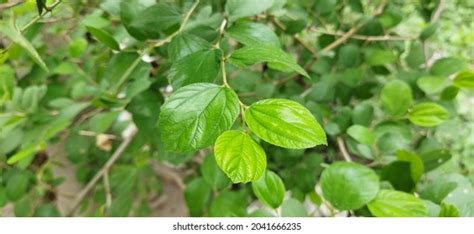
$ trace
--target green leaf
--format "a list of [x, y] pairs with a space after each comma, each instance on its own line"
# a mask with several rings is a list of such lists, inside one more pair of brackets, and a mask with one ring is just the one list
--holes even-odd
[[218, 195], [212, 202], [211, 206], [209, 210], [209, 215], [212, 217], [239, 217], [246, 216], [248, 203], [244, 193], [240, 192], [224, 191]]
[[411, 170], [410, 163], [405, 161], [395, 161], [383, 167], [381, 174], [381, 180], [390, 182], [390, 184], [394, 189], [406, 192], [412, 192], [416, 185], [416, 184], [412, 176]]
[[172, 40], [168, 46], [168, 54], [171, 60], [172, 61], [176, 61], [198, 51], [205, 50], [211, 48], [210, 43], [202, 38], [192, 34], [181, 33]]
[[464, 71], [457, 74], [453, 81], [454, 85], [460, 88], [473, 89], [474, 89], [474, 72], [472, 71]]
[[216, 78], [219, 72], [220, 64], [220, 59], [222, 55], [222, 51], [215, 49], [211, 50], [205, 50], [196, 52], [188, 55], [175, 62], [170, 69], [168, 77], [171, 85], [176, 89], [190, 84], [204, 82], [213, 82]]
[[4, 99], [8, 100], [13, 96], [13, 92], [15, 84], [15, 72], [10, 66], [6, 65], [0, 65], [0, 107]]
[[228, 0], [227, 2], [226, 0], [225, 10], [229, 13], [231, 21], [232, 20], [233, 20], [244, 17], [253, 16], [258, 14], [270, 8], [273, 4], [273, 0]]
[[303, 204], [299, 201], [293, 198], [290, 198], [283, 203], [281, 207], [281, 213], [282, 217], [307, 217], [308, 215], [306, 210]]
[[397, 60], [397, 57], [391, 50], [381, 49], [370, 48], [365, 51], [366, 60], [367, 64], [371, 65], [372, 66], [378, 66], [393, 63]]
[[454, 86], [448, 86], [442, 91], [441, 95], [441, 99], [444, 100], [452, 100], [456, 97], [459, 92], [459, 88]]
[[410, 86], [404, 82], [400, 80], [393, 80], [383, 86], [385, 87], [382, 90], [380, 99], [383, 108], [386, 113], [395, 116], [400, 116], [406, 113], [406, 112], [411, 105], [413, 101], [412, 92]]
[[423, 161], [420, 156], [419, 157], [416, 153], [404, 150], [398, 150], [396, 153], [397, 159], [401, 161], [405, 161], [410, 163], [410, 168], [411, 176], [414, 182], [417, 183], [421, 178], [424, 172], [424, 165]]
[[359, 47], [354, 44], [346, 44], [348, 45], [341, 46], [337, 55], [338, 57], [337, 63], [339, 67], [343, 68], [347, 68], [356, 67], [360, 62], [360, 54]]
[[151, 39], [158, 39], [163, 31], [167, 30], [179, 24], [181, 20], [181, 14], [176, 7], [168, 4], [162, 3], [158, 3], [147, 8], [139, 12], [134, 15], [130, 14], [132, 19], [129, 25], [129, 32], [136, 38], [140, 40]]
[[216, 189], [222, 189], [230, 185], [230, 181], [231, 182], [221, 169], [218, 167], [217, 163], [213, 154], [209, 154], [209, 155], [205, 157], [202, 164], [201, 165], [200, 170], [203, 177], [207, 184]]
[[230, 58], [230, 62], [238, 66], [244, 67], [258, 63], [267, 62], [269, 67], [278, 70], [286, 72], [295, 71], [304, 76], [309, 78], [309, 76], [305, 70], [297, 64], [294, 58], [280, 49], [272, 46], [267, 46], [259, 45], [257, 46], [247, 46], [237, 50], [233, 52]]
[[270, 207], [275, 209], [279, 207], [282, 203], [284, 198], [285, 192], [285, 187], [283, 182], [279, 176], [275, 173], [271, 171], [267, 170], [260, 178], [252, 183], [252, 188], [254, 193], [259, 200], [264, 204]]
[[259, 144], [257, 144], [248, 134], [238, 131], [232, 130], [225, 132], [217, 138], [214, 148], [217, 165], [221, 168], [232, 181], [234, 183], [245, 183], [259, 179], [262, 175], [266, 167], [266, 156], [264, 151]]
[[322, 128], [308, 109], [296, 102], [284, 99], [266, 99], [253, 103], [245, 112], [245, 121], [252, 132], [256, 134], [260, 138], [271, 144], [286, 148], [300, 149], [313, 147], [317, 145], [327, 144], [326, 136]]
[[280, 48], [280, 42], [278, 36], [267, 26], [263, 24], [250, 22], [241, 22], [234, 25], [226, 30], [226, 34], [232, 38], [243, 44], [247, 46], [266, 45]]
[[464, 69], [467, 67], [467, 64], [462, 60], [455, 58], [451, 57], [447, 57], [447, 58], [438, 59], [432, 66], [430, 71], [432, 75], [439, 76], [448, 76]]
[[449, 118], [449, 114], [447, 110], [443, 107], [435, 103], [428, 102], [424, 103], [421, 103], [414, 106], [409, 113], [409, 120], [414, 124], [420, 126], [426, 127], [430, 127], [438, 125], [444, 122]]
[[422, 200], [410, 194], [402, 192], [391, 190], [380, 190], [376, 197], [373, 201], [368, 204], [368, 208], [373, 215], [379, 217], [420, 217], [427, 216], [428, 214], [427, 208]]
[[184, 197], [188, 208], [190, 212], [190, 215], [194, 217], [203, 215], [209, 201], [211, 193], [211, 189], [209, 185], [201, 178], [195, 178], [187, 184], [184, 193]]
[[419, 37], [422, 41], [426, 40], [430, 37], [435, 33], [439, 26], [439, 22], [435, 22], [428, 25], [428, 26], [424, 28]]
[[96, 39], [110, 48], [114, 50], [120, 50], [120, 47], [118, 43], [114, 38], [114, 37], [107, 32], [101, 29], [90, 26], [86, 26], [87, 29]]
[[424, 77], [420, 77], [417, 81], [417, 84], [420, 89], [427, 94], [431, 94], [440, 92], [445, 87], [447, 79], [445, 77], [435, 76], [422, 76]]
[[176, 152], [186, 152], [198, 150], [212, 145], [220, 134], [231, 128], [239, 113], [239, 108], [238, 97], [234, 91], [226, 87], [208, 83], [196, 83], [184, 87], [178, 90], [170, 96], [168, 100], [163, 104], [159, 118], [159, 126], [166, 150]]
[[14, 20], [8, 20], [10, 21], [3, 20], [5, 21], [0, 21], [0, 32], [10, 39], [12, 42], [17, 44], [21, 46], [29, 55], [44, 71], [49, 72], [49, 71], [46, 65], [36, 50], [33, 46], [22, 34], [16, 26], [13, 21]]
[[409, 67], [413, 69], [418, 69], [425, 61], [424, 51], [422, 43], [418, 42], [419, 41], [413, 41], [410, 46], [410, 50], [408, 54], [405, 59], [406, 62]]
[[365, 144], [369, 145], [373, 144], [375, 140], [375, 136], [374, 135], [370, 129], [364, 126], [358, 125], [353, 125], [347, 129], [347, 134], [359, 142]]
[[426, 171], [430, 171], [440, 166], [446, 162], [451, 159], [452, 155], [451, 154], [448, 150], [444, 149], [435, 149], [437, 150], [432, 150], [422, 153], [420, 156], [424, 163], [424, 166]]
[[372, 105], [370, 103], [364, 102], [365, 103], [361, 103], [356, 106], [355, 107], [352, 112], [352, 121], [353, 123], [358, 125], [369, 126], [373, 119], [374, 115], [374, 109]]
[[460, 213], [459, 209], [455, 206], [450, 204], [444, 203], [441, 204], [441, 209], [439, 215], [439, 217], [460, 217]]
[[103, 113], [100, 113], [94, 116], [90, 119], [90, 126], [91, 130], [97, 133], [103, 133], [107, 131], [117, 118], [119, 114], [118, 112], [107, 112]]
[[39, 151], [42, 148], [38, 145], [34, 144], [23, 148], [12, 156], [7, 160], [7, 164], [11, 164], [10, 165], [14, 164], [23, 159]]
[[340, 210], [350, 210], [359, 209], [375, 198], [379, 190], [379, 179], [373, 170], [369, 168], [359, 164], [347, 162], [337, 162], [332, 164], [322, 172], [320, 183], [324, 198], [330, 202], [334, 207]]
[[0, 186], [0, 208], [2, 208], [6, 205], [8, 201], [6, 189], [2, 186]]
[[27, 173], [22, 171], [16, 171], [8, 180], [6, 186], [6, 192], [7, 196], [10, 201], [16, 201], [20, 199], [27, 191], [29, 184], [29, 177]]

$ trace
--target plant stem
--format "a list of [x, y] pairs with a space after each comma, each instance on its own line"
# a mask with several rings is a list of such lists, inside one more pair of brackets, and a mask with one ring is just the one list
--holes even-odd
[[337, 137], [336, 139], [337, 143], [342, 155], [347, 162], [352, 162], [352, 160], [348, 152], [347, 151], [343, 140], [342, 137]]

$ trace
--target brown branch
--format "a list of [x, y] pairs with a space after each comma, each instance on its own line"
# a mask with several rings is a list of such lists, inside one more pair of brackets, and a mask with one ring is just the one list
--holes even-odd
[[[137, 132], [137, 128], [133, 128], [133, 129], [128, 136], [124, 137], [124, 140], [119, 146], [114, 153], [100, 170], [96, 174], [89, 182], [79, 193], [74, 201], [71, 209], [66, 216], [72, 216], [75, 212], [79, 206], [82, 201], [86, 196], [95, 186], [98, 182], [110, 169], [123, 153], [126, 149], [133, 139]], [[134, 125], [129, 125], [132, 126]]]
[[[417, 39], [414, 37], [392, 36], [388, 35], [378, 36], [370, 36], [355, 34], [354, 34], [349, 37], [352, 39], [362, 40], [367, 41], [395, 41], [412, 40]], [[322, 30], [320, 30], [312, 26], [309, 30], [313, 32], [324, 34], [338, 36], [342, 36], [346, 34], [343, 32], [333, 32]]]
[[337, 137], [336, 139], [338, 147], [341, 153], [345, 160], [346, 161], [348, 162], [352, 162], [352, 160], [349, 153], [348, 153], [346, 148], [345, 146], [344, 139], [343, 141], [342, 137]]
[[438, 20], [442, 13], [445, 7], [444, 0], [440, 0], [437, 8], [433, 14], [431, 18], [431, 22], [434, 22]]

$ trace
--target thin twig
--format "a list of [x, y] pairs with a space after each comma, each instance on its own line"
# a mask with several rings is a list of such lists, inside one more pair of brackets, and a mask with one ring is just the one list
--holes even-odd
[[[368, 41], [395, 41], [412, 40], [417, 39], [414, 37], [392, 36], [388, 35], [378, 36], [370, 36], [355, 34], [350, 36], [351, 39], [354, 39]], [[330, 35], [338, 36], [342, 36], [346, 33], [342, 32], [332, 32], [318, 29], [312, 26], [309, 30], [313, 32]]]
[[106, 212], [108, 212], [109, 211], [112, 204], [112, 196], [111, 192], [109, 179], [108, 172], [109, 171], [106, 171], [103, 176], [103, 181], [105, 189], [106, 197], [105, 195], [106, 200], [105, 207]]
[[437, 8], [433, 14], [431, 18], [431, 22], [434, 22], [438, 20], [442, 13], [445, 7], [444, 0], [440, 0]]
[[347, 32], [335, 41], [330, 44], [322, 49], [321, 51], [323, 52], [327, 52], [337, 47], [345, 42], [363, 26], [363, 24], [359, 24], [353, 27]]
[[5, 3], [0, 4], [0, 11], [2, 11], [13, 7], [21, 4], [25, 2], [22, 0], [16, 0], [18, 1], [13, 1]]
[[343, 141], [342, 137], [337, 137], [336, 139], [338, 147], [342, 155], [347, 162], [352, 162], [352, 160], [349, 153], [347, 152], [344, 141]]
[[90, 191], [94, 188], [97, 183], [110, 169], [123, 153], [133, 139], [137, 132], [137, 128], [133, 128], [129, 135], [125, 137], [123, 142], [119, 146], [114, 153], [100, 170], [96, 174], [89, 182], [79, 193], [74, 201], [71, 209], [67, 215], [72, 216], [75, 212], [79, 206], [82, 201]]

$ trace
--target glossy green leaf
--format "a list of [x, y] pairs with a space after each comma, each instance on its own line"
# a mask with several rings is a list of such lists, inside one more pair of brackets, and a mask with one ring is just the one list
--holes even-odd
[[393, 80], [383, 86], [385, 87], [382, 90], [380, 99], [383, 108], [386, 113], [395, 116], [400, 116], [406, 113], [408, 109], [411, 105], [413, 101], [412, 92], [410, 86], [404, 82], [400, 80]]
[[300, 66], [296, 62], [294, 58], [280, 49], [272, 46], [256, 45], [258, 46], [247, 46], [237, 50], [233, 52], [230, 58], [230, 62], [238, 66], [244, 67], [258, 63], [267, 62], [269, 67], [286, 72], [295, 71], [304, 76], [309, 78], [309, 76], [305, 70]]
[[41, 147], [39, 145], [33, 144], [35, 145], [31, 145], [22, 149], [10, 157], [7, 161], [8, 164], [14, 164], [25, 158], [26, 158], [39, 151]]
[[209, 201], [211, 193], [211, 189], [209, 185], [201, 178], [196, 178], [189, 182], [186, 186], [184, 193], [184, 197], [191, 216], [195, 217], [196, 216], [201, 216], [203, 215]]
[[464, 71], [457, 74], [453, 81], [454, 85], [460, 88], [473, 89], [474, 89], [474, 72], [472, 71]]
[[449, 114], [447, 110], [443, 107], [435, 103], [428, 102], [424, 103], [421, 103], [414, 106], [409, 113], [409, 120], [414, 124], [420, 126], [426, 127], [430, 127], [438, 125], [444, 122], [449, 118]]
[[248, 134], [238, 131], [233, 130], [225, 132], [217, 138], [214, 148], [215, 156], [217, 164], [232, 181], [234, 183], [246, 183], [251, 181], [255, 181], [261, 177], [266, 167], [266, 156], [264, 151], [259, 144], [257, 144]]
[[420, 217], [427, 216], [427, 208], [422, 200], [410, 194], [402, 192], [391, 190], [380, 190], [375, 199], [368, 204], [368, 208], [373, 215], [379, 217]]
[[212, 49], [214, 50], [204, 50], [193, 53], [186, 56], [180, 59], [174, 63], [170, 69], [169, 73], [168, 78], [173, 88], [178, 89], [184, 86], [195, 83], [208, 82], [213, 82], [216, 78], [219, 72], [220, 64], [220, 59], [222, 55], [220, 50]]
[[334, 207], [340, 210], [350, 210], [359, 209], [375, 198], [379, 190], [379, 179], [373, 170], [369, 168], [359, 164], [347, 162], [337, 162], [332, 164], [323, 171], [320, 181], [324, 198], [330, 202]]
[[87, 29], [96, 39], [110, 48], [114, 50], [120, 50], [120, 47], [118, 43], [114, 38], [114, 37], [107, 32], [101, 29], [90, 26], [86, 26]]
[[189, 55], [199, 51], [204, 50], [211, 48], [210, 43], [202, 38], [195, 35], [186, 33], [182, 33], [177, 36], [172, 40], [168, 46], [168, 55], [172, 61], [176, 61]]
[[416, 185], [416, 183], [413, 178], [411, 170], [410, 163], [405, 161], [395, 161], [383, 167], [380, 176], [382, 181], [388, 181], [392, 187], [396, 190], [407, 192], [412, 192]]
[[31, 43], [24, 37], [20, 31], [16, 26], [13, 21], [14, 20], [2, 20], [4, 21], [0, 21], [0, 33], [4, 35], [12, 41], [12, 42], [17, 44], [21, 46], [28, 54], [44, 71], [49, 72], [49, 71], [45, 63], [42, 59], [41, 57]]
[[207, 184], [216, 189], [222, 189], [230, 185], [231, 182], [225, 174], [219, 167], [217, 163], [213, 154], [208, 154], [204, 159], [202, 164], [201, 165], [200, 169], [203, 177]]
[[245, 121], [251, 131], [259, 137], [267, 142], [281, 147], [297, 149], [308, 148], [323, 144], [327, 144], [326, 136], [323, 130], [310, 111], [300, 104], [296, 102], [284, 99], [267, 99], [253, 103], [245, 112]]
[[291, 198], [283, 202], [283, 203], [281, 207], [281, 216], [284, 217], [306, 217], [309, 215], [308, 214], [303, 204], [299, 201], [293, 198]]
[[238, 98], [234, 91], [228, 88], [213, 84], [205, 83], [196, 83], [182, 88], [173, 93], [166, 102], [162, 105], [159, 121], [159, 126], [165, 147], [168, 151], [181, 152], [188, 152], [204, 148], [213, 144], [219, 135], [230, 128], [233, 124], [239, 113], [239, 107]]
[[254, 193], [261, 202], [266, 205], [270, 207], [275, 209], [279, 207], [282, 203], [284, 198], [285, 192], [285, 187], [283, 182], [279, 176], [275, 173], [271, 171], [267, 170], [260, 178], [252, 183], [252, 188]]
[[226, 34], [232, 38], [245, 45], [250, 46], [260, 45], [261, 44], [280, 48], [280, 43], [279, 39], [275, 33], [267, 26], [263, 24], [258, 23], [246, 22], [242, 22], [234, 25], [226, 30]]
[[231, 19], [235, 19], [256, 15], [270, 8], [273, 4], [273, 0], [230, 0], [226, 1], [225, 9], [229, 14]]
[[365, 144], [369, 145], [373, 144], [375, 140], [375, 136], [374, 135], [370, 129], [364, 126], [358, 125], [353, 125], [347, 129], [347, 134], [359, 142]]
[[462, 70], [466, 68], [467, 64], [462, 60], [456, 58], [450, 57], [446, 57], [448, 58], [443, 58], [436, 60], [436, 61], [432, 66], [430, 70], [431, 73], [436, 76], [447, 76]]

